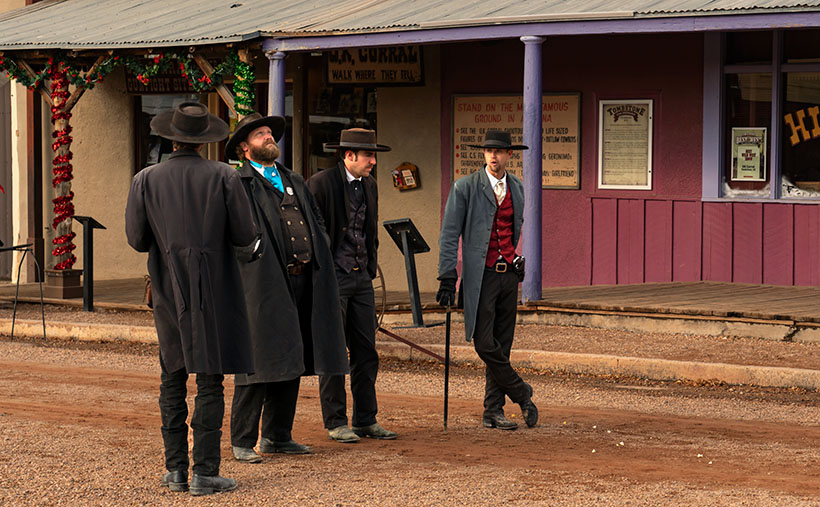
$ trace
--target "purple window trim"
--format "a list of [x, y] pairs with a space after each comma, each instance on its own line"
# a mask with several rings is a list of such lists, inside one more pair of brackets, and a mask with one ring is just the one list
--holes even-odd
[[722, 129], [724, 75], [721, 71], [722, 59], [723, 36], [719, 33], [706, 33], [704, 37], [703, 103], [702, 136], [702, 200], [721, 198], [723, 140]]

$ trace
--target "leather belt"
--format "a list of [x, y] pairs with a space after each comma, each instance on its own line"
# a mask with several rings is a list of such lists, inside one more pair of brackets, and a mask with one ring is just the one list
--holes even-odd
[[297, 262], [288, 264], [287, 269], [289, 275], [299, 275], [303, 274], [306, 270], [310, 263], [311, 262]]
[[511, 270], [511, 266], [505, 261], [501, 260], [489, 266], [485, 266], [485, 270], [493, 271], [499, 273], [504, 273]]

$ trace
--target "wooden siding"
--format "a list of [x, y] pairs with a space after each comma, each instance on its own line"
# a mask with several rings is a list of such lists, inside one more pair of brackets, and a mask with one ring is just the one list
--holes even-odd
[[820, 285], [820, 206], [783, 203], [721, 203], [680, 200], [608, 198], [592, 198], [592, 249], [591, 254], [592, 284], [620, 284], [654, 282], [688, 282], [701, 280], [742, 283], [782, 285]]

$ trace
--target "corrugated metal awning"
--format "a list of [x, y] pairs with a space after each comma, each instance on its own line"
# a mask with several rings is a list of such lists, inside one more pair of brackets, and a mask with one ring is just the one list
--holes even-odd
[[593, 19], [638, 19], [726, 14], [786, 12], [815, 12], [820, 10], [820, 0], [562, 0], [476, 0], [343, 0], [332, 2], [320, 0], [46, 0], [36, 4], [0, 15], [0, 49], [92, 49], [147, 48], [214, 44], [254, 40], [265, 36], [276, 37], [428, 30], [438, 28], [561, 21], [587, 21]]

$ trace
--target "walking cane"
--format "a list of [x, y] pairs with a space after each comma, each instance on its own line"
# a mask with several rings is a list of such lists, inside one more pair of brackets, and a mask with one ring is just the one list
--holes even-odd
[[443, 415], [444, 427], [444, 431], [447, 432], [448, 414], [449, 367], [450, 365], [450, 344], [451, 322], [451, 306], [447, 304], [445, 331], [445, 373], [444, 396], [444, 411]]

